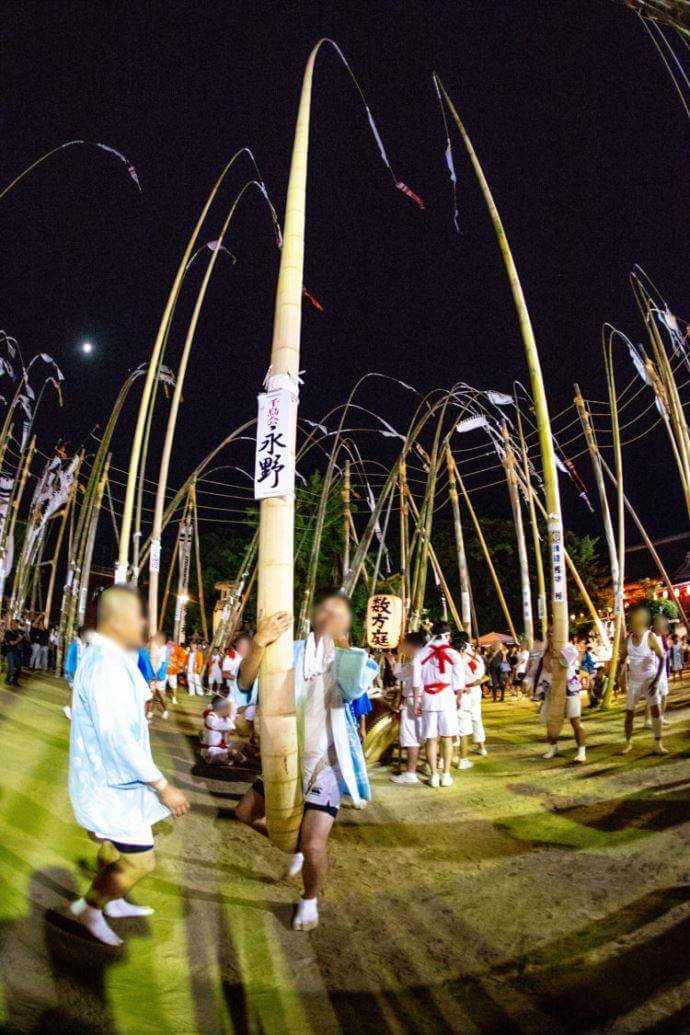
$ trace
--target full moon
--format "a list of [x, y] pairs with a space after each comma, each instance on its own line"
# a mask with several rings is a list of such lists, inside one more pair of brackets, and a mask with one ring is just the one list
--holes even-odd
[[91, 342], [85, 341], [81, 345], [82, 352], [88, 354], [92, 352], [93, 346]]

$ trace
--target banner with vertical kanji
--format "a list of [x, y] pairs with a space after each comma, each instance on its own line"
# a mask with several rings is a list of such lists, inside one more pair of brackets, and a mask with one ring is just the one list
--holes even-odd
[[286, 388], [259, 394], [258, 399], [258, 409], [256, 451], [254, 477], [254, 499], [261, 499], [289, 495], [294, 492], [294, 462], [290, 448], [291, 429], [293, 425], [293, 409], [296, 405], [296, 397]]

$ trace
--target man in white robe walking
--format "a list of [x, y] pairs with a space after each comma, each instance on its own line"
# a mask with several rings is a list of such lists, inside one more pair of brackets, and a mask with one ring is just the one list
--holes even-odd
[[76, 820], [98, 844], [98, 872], [85, 896], [70, 906], [73, 915], [97, 940], [115, 947], [122, 942], [105, 919], [149, 915], [153, 910], [128, 903], [126, 897], [136, 883], [154, 868], [153, 824], [170, 815], [178, 818], [190, 809], [183, 792], [169, 784], [153, 761], [145, 713], [148, 686], [137, 665], [137, 650], [143, 645], [145, 621], [138, 592], [127, 586], [112, 586], [99, 599], [97, 631], [75, 674], [73, 697], [69, 771], [69, 794]]

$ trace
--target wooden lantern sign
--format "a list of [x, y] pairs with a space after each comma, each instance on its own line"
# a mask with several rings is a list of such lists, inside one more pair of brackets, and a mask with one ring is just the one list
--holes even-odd
[[403, 614], [402, 599], [394, 595], [378, 594], [369, 598], [367, 606], [366, 624], [367, 640], [369, 647], [376, 650], [392, 650], [396, 648], [400, 640], [402, 629]]

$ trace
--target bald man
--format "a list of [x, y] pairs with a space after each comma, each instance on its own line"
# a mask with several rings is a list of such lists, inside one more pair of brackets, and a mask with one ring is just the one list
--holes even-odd
[[85, 896], [70, 906], [73, 916], [97, 939], [110, 946], [120, 946], [121, 940], [105, 919], [149, 915], [153, 910], [131, 904], [125, 899], [135, 884], [154, 869], [153, 824], [170, 815], [178, 818], [190, 809], [185, 795], [166, 780], [153, 761], [145, 713], [148, 685], [138, 669], [137, 650], [143, 645], [145, 620], [137, 590], [124, 586], [114, 586], [104, 591], [99, 600], [97, 630], [75, 676], [73, 693], [69, 772], [69, 794], [76, 820], [98, 844], [98, 872]]

